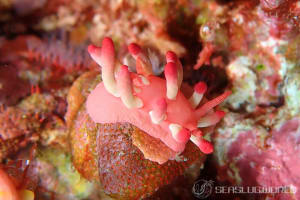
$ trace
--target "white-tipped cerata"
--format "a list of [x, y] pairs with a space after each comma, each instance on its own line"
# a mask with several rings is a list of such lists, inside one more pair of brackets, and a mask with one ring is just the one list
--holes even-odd
[[95, 62], [101, 66], [102, 67], [102, 71], [101, 73], [103, 82], [105, 87], [108, 92], [117, 97], [119, 97], [120, 96], [117, 89], [117, 86], [115, 78], [115, 53], [113, 41], [109, 38], [104, 38], [102, 42], [102, 47], [97, 47], [93, 45], [88, 46], [88, 51]]
[[225, 91], [224, 93], [217, 97], [207, 102], [195, 111], [197, 112], [195, 113], [197, 118], [199, 119], [214, 107], [218, 105], [224, 101], [231, 93], [231, 91]]
[[199, 120], [197, 125], [199, 128], [202, 127], [206, 127], [211, 126], [216, 124], [224, 117], [225, 113], [226, 112], [221, 111], [218, 111], [214, 112], [203, 117]]
[[121, 96], [121, 99], [124, 104], [127, 108], [139, 108], [143, 107], [143, 103], [141, 99], [133, 95], [133, 87], [132, 82], [128, 68], [126, 65], [122, 65], [119, 70], [118, 75], [117, 83], [119, 92]]
[[212, 153], [213, 151], [213, 146], [210, 142], [206, 140], [201, 137], [195, 135], [191, 135], [190, 139], [203, 153], [208, 154]]
[[205, 82], [200, 82], [196, 84], [194, 88], [194, 92], [192, 96], [191, 96], [189, 100], [192, 107], [195, 108], [198, 106], [202, 99], [205, 92], [206, 92], [207, 88], [207, 86]]
[[166, 59], [167, 63], [172, 62], [176, 64], [177, 68], [177, 73], [178, 79], [177, 83], [179, 88], [181, 87], [181, 84], [183, 80], [183, 68], [181, 63], [177, 56], [174, 52], [170, 51], [169, 50], [166, 54]]
[[172, 134], [172, 137], [178, 142], [185, 142], [189, 140], [190, 138], [190, 131], [187, 129], [178, 124], [171, 124], [170, 123], [169, 128]]
[[177, 67], [175, 63], [171, 62], [170, 62], [166, 64], [165, 69], [165, 76], [166, 80], [167, 94], [166, 93], [167, 98], [171, 100], [175, 100], [179, 89], [178, 84]]
[[135, 44], [136, 43], [131, 43], [128, 47], [128, 49], [130, 53], [134, 58], [136, 61], [136, 70], [138, 74], [141, 74], [145, 76], [148, 76], [153, 74], [152, 67], [151, 63], [149, 59], [142, 51], [139, 45]]

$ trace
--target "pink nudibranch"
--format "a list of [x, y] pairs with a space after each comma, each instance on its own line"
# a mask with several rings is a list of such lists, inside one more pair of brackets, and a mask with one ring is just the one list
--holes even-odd
[[[139, 74], [129, 72], [128, 67], [124, 65], [118, 66], [115, 57], [114, 45], [110, 38], [104, 38], [101, 48], [91, 45], [89, 46], [88, 50], [91, 56], [102, 68], [102, 80], [90, 94], [87, 100], [87, 112], [95, 123], [107, 123], [128, 122], [142, 130], [153, 137], [158, 138], [166, 145], [174, 151], [179, 153], [183, 151], [189, 139], [198, 146], [203, 153], [210, 153], [214, 150], [211, 143], [204, 139], [198, 127], [206, 127], [216, 124], [224, 116], [224, 112], [220, 111], [213, 112], [212, 109], [226, 99], [230, 94], [229, 90], [223, 93], [223, 94], [197, 108], [207, 87], [205, 83], [201, 82], [197, 84], [193, 95], [188, 99], [184, 96], [180, 90], [182, 79], [182, 66], [175, 53], [169, 51], [166, 55], [167, 63], [165, 69], [165, 79], [149, 74], [151, 67], [151, 62], [143, 62], [141, 67], [137, 70]], [[147, 60], [147, 57], [136, 44], [131, 44], [129, 49], [131, 53], [136, 61], [136, 66], [141, 66], [141, 60]]]

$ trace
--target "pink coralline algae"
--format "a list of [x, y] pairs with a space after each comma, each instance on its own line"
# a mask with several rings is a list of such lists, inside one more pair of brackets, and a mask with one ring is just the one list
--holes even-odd
[[[183, 78], [183, 68], [176, 54], [170, 51], [166, 53], [166, 59], [167, 63], [164, 70], [165, 79], [153, 75], [150, 59], [145, 55], [140, 47], [136, 44], [130, 44], [128, 48], [130, 53], [136, 61], [136, 69], [137, 73], [129, 72], [127, 65], [122, 65], [115, 59], [115, 51], [113, 41], [109, 38], [104, 38], [101, 48], [93, 45], [89, 46], [88, 50], [91, 56], [102, 68], [102, 82], [92, 91], [87, 100], [87, 111], [95, 123], [107, 123], [128, 122], [147, 133], [153, 137], [158, 138], [166, 145], [178, 154], [184, 150], [186, 143], [190, 140], [199, 147], [201, 151], [207, 154], [213, 152], [213, 145], [207, 140], [203, 138], [203, 134], [199, 128], [211, 126], [217, 123], [226, 114], [222, 111], [213, 111], [213, 108], [226, 99], [230, 92], [226, 91], [221, 95], [199, 106], [207, 87], [204, 82], [200, 82], [194, 86], [194, 92], [190, 98], [186, 98], [180, 90], [181, 85]], [[156, 161], [163, 164], [166, 161]], [[168, 159], [174, 159], [176, 155], [173, 157]]]
[[257, 135], [260, 134], [259, 130], [255, 129], [239, 133], [236, 141], [232, 143], [227, 153], [229, 162], [231, 167], [235, 166], [236, 170], [236, 177], [240, 177], [240, 183], [245, 186], [260, 186], [277, 188], [280, 187], [287, 187], [286, 192], [281, 192], [277, 194], [272, 194], [274, 199], [300, 199], [300, 195], [299, 191], [300, 185], [299, 167], [300, 163], [299, 158], [299, 149], [300, 119], [297, 117], [287, 121], [274, 129], [274, 130], [270, 132], [270, 138], [268, 138], [266, 143], [269, 147], [265, 149], [257, 148], [257, 144], [261, 141]]

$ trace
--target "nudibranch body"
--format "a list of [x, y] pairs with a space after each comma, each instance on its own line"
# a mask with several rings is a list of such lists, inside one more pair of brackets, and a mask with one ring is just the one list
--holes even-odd
[[[224, 115], [224, 111], [219, 111], [213, 112], [212, 109], [226, 99], [230, 92], [226, 91], [221, 95], [197, 108], [205, 92], [207, 87], [204, 82], [200, 82], [195, 86], [193, 94], [188, 100], [180, 90], [183, 73], [182, 66], [175, 53], [170, 51], [166, 53], [165, 79], [153, 75], [151, 64], [150, 60], [142, 51], [138, 45], [132, 44], [128, 46], [129, 51], [136, 61], [136, 69], [137, 73], [130, 72], [127, 66], [121, 64], [116, 61], [113, 41], [109, 38], [105, 38], [102, 43], [102, 47], [89, 46], [89, 52], [91, 56], [102, 68], [102, 82], [92, 91], [87, 100], [87, 112], [95, 123], [107, 123], [128, 122], [152, 136], [159, 139], [176, 153], [171, 159], [175, 158], [176, 154], [180, 153], [184, 150], [186, 143], [190, 140], [198, 146], [203, 153], [212, 153], [213, 147], [209, 141], [205, 140], [199, 127], [206, 127], [216, 124]], [[159, 163], [164, 163], [160, 159]]]

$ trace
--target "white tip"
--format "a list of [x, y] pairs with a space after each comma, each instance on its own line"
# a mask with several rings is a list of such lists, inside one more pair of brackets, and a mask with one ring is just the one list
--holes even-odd
[[192, 96], [191, 96], [189, 100], [190, 104], [192, 107], [192, 108], [196, 108], [199, 104], [201, 101], [203, 97], [203, 94], [200, 94], [196, 92], [194, 92]]
[[153, 105], [153, 110], [150, 111], [149, 114], [153, 123], [156, 124], [158, 124], [162, 121], [166, 119], [167, 115], [166, 116], [167, 108], [167, 103], [165, 98], [160, 98], [155, 101]]
[[205, 92], [206, 92], [207, 88], [207, 86], [205, 82], [200, 82], [196, 84], [194, 88], [194, 92], [192, 96], [191, 96], [189, 100], [192, 107], [195, 108], [198, 106], [202, 99]]
[[202, 127], [206, 127], [211, 126], [216, 124], [222, 119], [225, 114], [225, 112], [221, 111], [216, 111], [216, 112], [209, 114], [203, 117], [199, 120], [197, 125], [199, 128]]
[[138, 76], [141, 78], [143, 84], [145, 85], [149, 85], [150, 83], [150, 82], [145, 76], [141, 75]]
[[175, 100], [178, 93], [179, 88], [178, 86], [178, 82], [177, 67], [175, 63], [171, 62], [170, 62], [166, 64], [165, 69], [165, 76], [166, 80], [167, 94], [166, 93], [167, 98], [171, 100]]
[[166, 119], [167, 115], [166, 117], [166, 114], [163, 115], [159, 118], [155, 117], [154, 111], [150, 111], [149, 113], [152, 123], [157, 124], [159, 124]]
[[172, 137], [178, 142], [184, 142], [188, 141], [190, 137], [190, 133], [187, 129], [182, 127], [181, 125], [177, 124], [171, 124], [170, 123], [169, 128], [172, 134]]

